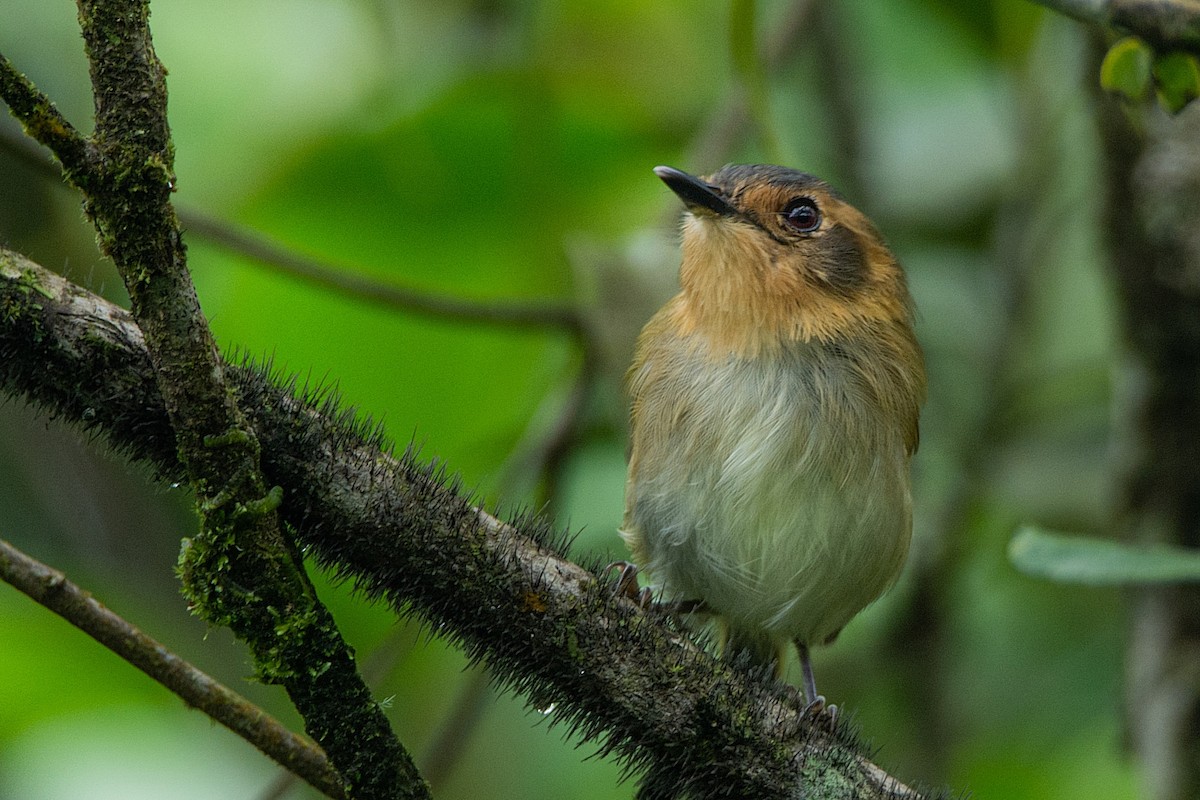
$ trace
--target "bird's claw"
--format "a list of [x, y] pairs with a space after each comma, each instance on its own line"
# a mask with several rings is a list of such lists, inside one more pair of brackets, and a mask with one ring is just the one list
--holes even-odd
[[801, 712], [801, 717], [817, 719], [823, 718], [827, 720], [831, 728], [836, 724], [839, 714], [839, 710], [837, 706], [833, 704], [827, 704], [826, 699], [823, 695], [817, 695], [815, 699], [807, 703]]
[[613, 594], [614, 597], [622, 597], [632, 601], [643, 611], [652, 605], [652, 590], [648, 587], [638, 587], [638, 569], [635, 563], [627, 561], [617, 561], [607, 565], [604, 570], [605, 574], [619, 568], [620, 572]]

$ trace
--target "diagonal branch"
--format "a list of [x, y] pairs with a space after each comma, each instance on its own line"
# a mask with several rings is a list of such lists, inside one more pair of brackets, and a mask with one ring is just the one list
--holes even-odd
[[[815, 796], [814, 786], [833, 787], [825, 796], [847, 798], [916, 798], [923, 795], [899, 783], [870, 762], [849, 732], [817, 724], [803, 715], [804, 702], [791, 687], [749, 677], [717, 661], [654, 616], [612, 597], [611, 588], [561, 554], [555, 537], [533, 523], [508, 524], [475, 507], [410, 457], [389, 456], [382, 437], [328, 404], [296, 397], [253, 368], [230, 368], [230, 382], [261, 441], [264, 472], [284, 490], [283, 517], [319, 561], [400, 610], [413, 610], [453, 638], [541, 708], [551, 706], [586, 737], [605, 737], [604, 750], [622, 753], [633, 765], [654, 764], [659, 771], [675, 769], [682, 791], [698, 798], [739, 796], [769, 798]], [[102, 436], [137, 460], [149, 462], [165, 479], [176, 480], [182, 474], [169, 424], [140, 333], [124, 311], [19, 257], [0, 252], [0, 390], [21, 396]]]
[[28, 136], [45, 146], [58, 158], [68, 179], [77, 185], [86, 185], [92, 177], [97, 152], [91, 142], [71, 125], [52, 102], [43, 94], [4, 56], [0, 53], [0, 96], [20, 123]]
[[345, 797], [344, 786], [322, 751], [307, 740], [291, 732], [281, 723], [243, 697], [196, 668], [110, 610], [59, 572], [31, 558], [0, 538], [0, 578], [48, 609], [56, 613], [181, 698], [190, 706], [198, 709], [246, 740], [281, 766], [303, 779], [328, 797], [340, 800]]

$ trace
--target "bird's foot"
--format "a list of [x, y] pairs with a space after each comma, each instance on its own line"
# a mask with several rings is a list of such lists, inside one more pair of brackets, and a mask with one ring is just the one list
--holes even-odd
[[817, 720], [827, 721], [830, 728], [835, 727], [839, 714], [839, 710], [837, 706], [833, 704], [827, 704], [826, 699], [823, 695], [817, 695], [815, 699], [807, 703], [801, 712], [801, 717]]
[[607, 565], [602, 572], [606, 574], [615, 569], [620, 571], [613, 593], [614, 598], [622, 597], [631, 600], [643, 611], [652, 605], [652, 590], [648, 587], [638, 587], [638, 567], [634, 563], [627, 561], [617, 561]]
[[636, 564], [628, 561], [617, 561], [607, 565], [602, 572], [606, 574], [614, 570], [620, 571], [613, 593], [613, 597], [622, 597], [636, 603], [641, 610], [652, 609], [672, 616], [682, 616], [694, 613], [708, 613], [709, 609], [704, 600], [698, 599], [654, 602], [652, 587], [639, 587], [638, 582], [639, 569]]

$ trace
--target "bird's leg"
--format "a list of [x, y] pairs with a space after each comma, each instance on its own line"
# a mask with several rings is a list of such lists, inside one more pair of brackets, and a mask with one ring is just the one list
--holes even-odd
[[811, 705], [816, 704], [819, 698], [823, 707], [824, 701], [817, 693], [815, 684], [815, 680], [812, 669], [809, 648], [805, 643], [797, 641], [796, 645], [800, 660], [802, 671], [803, 687], [806, 701]]
[[804, 709], [804, 714], [819, 714], [823, 712], [836, 721], [837, 711], [836, 705], [826, 705], [826, 699], [817, 693], [811, 662], [809, 649], [806, 643], [797, 640], [795, 643], [801, 663], [804, 695], [807, 703]]
[[605, 574], [619, 568], [620, 572], [613, 594], [614, 597], [622, 597], [631, 600], [644, 610], [652, 605], [652, 590], [648, 587], [638, 588], [638, 569], [635, 563], [627, 561], [617, 561], [607, 565], [604, 570]]

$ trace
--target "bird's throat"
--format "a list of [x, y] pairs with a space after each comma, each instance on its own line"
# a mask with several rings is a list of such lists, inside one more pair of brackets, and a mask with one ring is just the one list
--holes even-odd
[[844, 320], [846, 312], [810, 286], [803, 275], [776, 260], [759, 235], [741, 225], [730, 225], [708, 220], [693, 220], [686, 224], [680, 277], [682, 290], [676, 312], [680, 331], [698, 338], [716, 358], [730, 356], [750, 358], [774, 352], [798, 340], [823, 339], [834, 334], [837, 323]]

